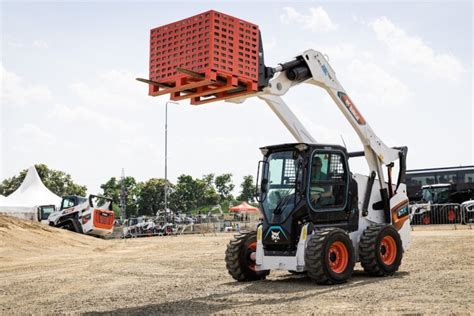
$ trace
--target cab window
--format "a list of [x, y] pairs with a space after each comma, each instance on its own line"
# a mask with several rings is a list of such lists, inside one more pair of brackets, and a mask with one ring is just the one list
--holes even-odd
[[326, 153], [316, 152], [312, 157], [310, 168], [310, 184], [309, 197], [311, 206], [316, 210], [332, 209], [339, 208], [344, 208], [346, 199], [348, 183], [348, 173], [344, 157], [342, 153]]
[[62, 202], [61, 209], [64, 209], [75, 206], [75, 199], [73, 198], [64, 198]]

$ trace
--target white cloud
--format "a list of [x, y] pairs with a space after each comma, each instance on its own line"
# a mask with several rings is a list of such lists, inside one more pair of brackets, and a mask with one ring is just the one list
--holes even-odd
[[43, 103], [49, 101], [51, 98], [51, 91], [45, 86], [26, 84], [22, 78], [16, 74], [8, 71], [0, 63], [1, 77], [0, 75], [1, 83], [1, 91], [0, 100], [3, 105], [21, 105], [21, 106], [39, 102]]
[[341, 59], [351, 59], [355, 57], [356, 53], [356, 51], [353, 45], [345, 43], [343, 43], [339, 45], [332, 45], [324, 46], [313, 44], [309, 47], [318, 47], [318, 50], [322, 53], [323, 53], [330, 63], [334, 60]]
[[376, 34], [378, 40], [384, 44], [388, 48], [391, 60], [395, 63], [413, 66], [420, 67], [420, 71], [451, 80], [459, 80], [463, 71], [463, 65], [456, 57], [450, 54], [440, 53], [435, 51], [420, 38], [415, 36], [408, 35], [405, 31], [394, 24], [387, 17], [381, 17], [369, 24]]
[[291, 7], [284, 7], [285, 13], [280, 16], [281, 23], [288, 24], [294, 23], [303, 25], [303, 29], [308, 29], [315, 32], [319, 32], [323, 33], [333, 31], [337, 29], [338, 27], [330, 18], [327, 12], [321, 7], [314, 8], [310, 8], [310, 15], [305, 15], [297, 11]]
[[411, 95], [409, 88], [398, 79], [376, 64], [372, 62], [364, 62], [358, 59], [354, 59], [348, 67], [348, 78], [355, 91], [351, 94], [358, 96], [353, 98], [360, 101], [359, 102], [371, 106], [394, 107], [401, 107], [408, 102], [407, 101]]
[[30, 154], [38, 150], [41, 151], [46, 151], [45, 148], [50, 148], [55, 145], [57, 140], [55, 136], [43, 130], [35, 124], [27, 123], [15, 131], [16, 141], [11, 147], [16, 151]]
[[47, 48], [49, 47], [47, 43], [45, 41], [41, 40], [35, 40], [33, 43], [33, 47], [38, 48]]
[[277, 44], [277, 42], [276, 38], [272, 37], [269, 41], [265, 41], [263, 44], [263, 48], [266, 50], [268, 50], [276, 48]]
[[96, 79], [92, 80], [87, 83], [81, 82], [77, 82], [70, 85], [70, 88], [77, 97], [79, 101], [90, 106], [96, 107], [115, 108], [121, 107], [130, 108], [136, 108], [152, 102], [153, 98], [147, 97], [148, 86], [135, 80], [139, 76], [130, 72], [126, 71], [111, 70], [98, 75]]
[[68, 106], [57, 104], [49, 115], [50, 118], [62, 123], [69, 123], [73, 126], [79, 126], [83, 127], [87, 125], [95, 129], [101, 129], [107, 131], [119, 131], [123, 132], [131, 127], [129, 124], [122, 120], [106, 115], [83, 106]]

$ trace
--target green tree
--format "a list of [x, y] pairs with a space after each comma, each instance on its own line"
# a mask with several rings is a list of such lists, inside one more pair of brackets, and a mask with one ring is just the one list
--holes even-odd
[[170, 194], [171, 204], [174, 208], [174, 210], [178, 210], [186, 212], [190, 212], [197, 207], [197, 197], [199, 189], [198, 188], [198, 183], [189, 175], [183, 175], [178, 176], [177, 182], [172, 193]]
[[[157, 211], [165, 209], [164, 200], [165, 184], [167, 183], [165, 179], [160, 179], [152, 178], [147, 181], [141, 185], [140, 193], [138, 199], [138, 215], [147, 215], [152, 216], [156, 215]], [[173, 193], [173, 186], [168, 180], [168, 188], [169, 192]], [[173, 209], [171, 203], [170, 203], [168, 207]]]
[[[35, 166], [40, 178], [46, 187], [58, 196], [73, 195], [86, 196], [87, 187], [74, 183], [70, 175], [62, 171], [50, 169], [44, 164], [37, 164]], [[8, 178], [3, 180], [0, 185], [0, 194], [6, 196], [7, 196], [14, 192], [20, 186], [24, 179], [28, 170], [27, 169], [20, 171], [19, 175]]]
[[197, 184], [198, 192], [197, 191], [198, 198], [198, 202], [197, 200], [198, 207], [203, 206], [211, 205], [215, 205], [219, 203], [220, 197], [216, 190], [214, 186], [214, 174], [210, 173], [212, 174], [204, 175], [201, 179], [195, 180], [199, 183]]
[[227, 173], [215, 177], [215, 182], [214, 180], [215, 186], [217, 191], [220, 196], [221, 200], [230, 200], [234, 198], [231, 194], [231, 193], [235, 186], [232, 182], [232, 175], [231, 173]]
[[181, 175], [178, 179], [170, 196], [170, 205], [173, 210], [179, 210], [188, 213], [192, 212], [193, 210], [204, 206], [215, 205], [219, 202], [219, 197], [213, 185], [214, 179], [214, 175], [212, 174], [202, 176], [202, 179], [195, 179], [189, 175]]
[[[136, 182], [134, 178], [130, 176], [124, 177], [124, 182], [126, 198], [125, 200], [126, 210], [127, 217], [134, 216], [138, 215], [138, 198], [140, 194], [141, 184]], [[114, 177], [112, 177], [105, 183], [100, 186], [103, 191], [101, 194], [112, 199], [115, 206], [120, 206], [121, 186], [121, 180]], [[116, 208], [119, 209], [119, 207]]]
[[241, 186], [241, 190], [240, 194], [237, 198], [237, 200], [242, 201], [250, 202], [254, 202], [255, 197], [254, 196], [256, 189], [254, 182], [253, 176], [251, 175], [246, 175], [248, 176], [244, 176], [243, 181], [240, 186]]

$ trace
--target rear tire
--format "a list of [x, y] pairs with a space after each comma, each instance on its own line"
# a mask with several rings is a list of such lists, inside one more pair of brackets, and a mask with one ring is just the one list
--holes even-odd
[[326, 229], [318, 231], [312, 236], [308, 242], [305, 252], [305, 265], [307, 270], [308, 276], [318, 284], [337, 284], [346, 282], [352, 275], [355, 263], [354, 252], [352, 242], [346, 232], [340, 229], [337, 228], [333, 229]]
[[403, 254], [403, 248], [400, 236], [395, 228], [391, 225], [371, 225], [364, 231], [359, 244], [359, 254], [361, 265], [368, 274], [372, 276], [387, 276], [392, 275], [398, 270], [402, 260]]
[[241, 282], [244, 281], [250, 281], [263, 280], [268, 276], [270, 272], [269, 270], [261, 271], [256, 271], [255, 262], [251, 257], [251, 256], [256, 250], [257, 239], [255, 230], [250, 232], [243, 232], [234, 236], [234, 237], [230, 242], [227, 247], [225, 259], [227, 269], [230, 275], [236, 280]]

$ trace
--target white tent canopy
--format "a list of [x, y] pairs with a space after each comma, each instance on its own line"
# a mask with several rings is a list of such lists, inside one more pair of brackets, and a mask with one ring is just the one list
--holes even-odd
[[39, 176], [35, 167], [33, 166], [28, 169], [27, 174], [19, 188], [14, 192], [8, 196], [0, 199], [0, 213], [3, 213], [25, 219], [37, 220], [37, 212], [38, 206], [49, 205], [53, 205], [57, 206], [61, 203], [61, 198], [52, 192], [44, 185]]

